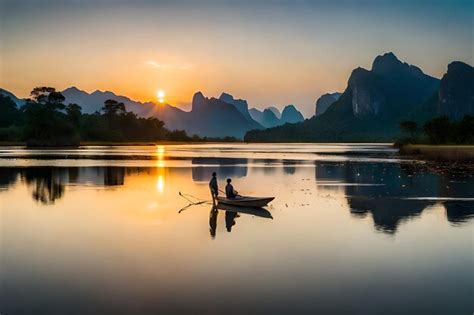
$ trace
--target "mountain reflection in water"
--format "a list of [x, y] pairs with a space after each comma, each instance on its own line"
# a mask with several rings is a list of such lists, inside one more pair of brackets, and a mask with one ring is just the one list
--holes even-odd
[[[460, 224], [474, 217], [474, 201], [461, 198], [473, 198], [474, 177], [433, 173], [426, 170], [419, 170], [417, 164], [407, 163], [371, 163], [314, 161], [314, 170], [316, 186], [321, 194], [343, 194], [354, 218], [364, 218], [370, 213], [376, 230], [391, 234], [396, 232], [400, 223], [420, 216], [425, 209], [437, 203], [442, 203], [445, 207], [447, 220], [455, 224]], [[162, 168], [142, 167], [31, 167], [29, 168], [0, 168], [0, 190], [6, 190], [17, 182], [25, 184], [29, 189], [33, 199], [43, 204], [53, 204], [66, 194], [65, 186], [86, 186], [109, 187], [125, 185], [127, 177], [160, 172]], [[251, 180], [253, 178], [247, 178], [249, 163], [256, 163], [247, 159], [215, 158], [192, 158], [191, 180], [197, 183], [207, 183], [214, 170], [222, 181], [227, 178]], [[264, 185], [271, 184], [274, 175], [278, 168], [277, 161], [264, 159], [260, 164], [250, 166], [256, 171], [262, 170], [265, 178]], [[299, 166], [309, 167], [300, 161], [283, 161], [282, 166], [285, 176], [293, 176]], [[176, 176], [188, 176], [185, 168], [170, 168], [167, 175], [171, 177]], [[226, 215], [227, 230], [230, 231], [235, 223], [235, 217], [232, 212]], [[284, 200], [286, 196], [282, 195], [279, 199]], [[454, 200], [444, 200], [450, 197]]]
[[[75, 150], [0, 150], [0, 180], [1, 243], [0, 260], [0, 314], [144, 314], [199, 313], [224, 314], [230, 310], [235, 313], [378, 314], [389, 310], [397, 314], [469, 314], [472, 310], [472, 232], [474, 211], [472, 170], [437, 172], [421, 163], [401, 160], [383, 145], [238, 144], [161, 147], [91, 147]], [[211, 207], [208, 182], [213, 171], [217, 172], [219, 187], [223, 190], [227, 176], [231, 178], [235, 188], [243, 194], [276, 197], [266, 209]], [[207, 201], [190, 207], [180, 193]], [[329, 151], [338, 151], [334, 155], [324, 156]], [[70, 158], [70, 153], [81, 158]]]

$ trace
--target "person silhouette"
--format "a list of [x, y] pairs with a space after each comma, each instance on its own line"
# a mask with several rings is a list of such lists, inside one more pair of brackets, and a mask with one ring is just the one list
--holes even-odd
[[216, 235], [217, 225], [217, 221], [218, 211], [217, 207], [213, 205], [210, 212], [209, 224], [210, 228], [210, 234], [213, 239], [214, 239]]
[[218, 195], [218, 185], [216, 176], [216, 172], [213, 172], [212, 175], [212, 177], [209, 183], [209, 186], [211, 193], [213, 201], [214, 204], [216, 199]]
[[227, 184], [225, 188], [226, 196], [228, 199], [232, 199], [237, 197], [238, 196], [238, 192], [235, 190], [234, 189], [232, 184], [231, 183], [232, 181], [229, 177], [227, 180]]

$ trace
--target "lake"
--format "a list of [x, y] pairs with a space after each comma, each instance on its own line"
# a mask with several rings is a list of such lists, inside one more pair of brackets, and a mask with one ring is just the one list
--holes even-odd
[[[262, 313], [407, 314], [472, 314], [474, 290], [474, 175], [471, 168], [458, 165], [446, 166], [400, 158], [389, 145], [377, 144], [204, 144], [190, 145], [91, 147], [55, 150], [29, 150], [19, 147], [0, 147], [0, 314], [152, 314], [195, 313], [230, 314]], [[210, 201], [208, 182], [213, 171], [217, 172], [219, 187], [223, 190], [226, 178], [232, 178], [234, 186], [241, 194], [277, 197], [264, 211], [238, 212], [214, 208], [207, 202], [187, 207], [191, 201]]]

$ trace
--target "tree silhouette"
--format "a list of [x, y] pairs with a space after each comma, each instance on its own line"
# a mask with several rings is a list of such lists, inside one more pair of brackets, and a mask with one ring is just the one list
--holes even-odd
[[77, 145], [79, 142], [79, 137], [77, 129], [74, 126], [67, 118], [66, 114], [62, 112], [65, 108], [63, 103], [65, 99], [61, 93], [55, 91], [55, 89], [50, 87], [36, 87], [31, 93], [31, 98], [22, 108], [26, 121], [26, 125], [24, 131], [24, 136], [29, 146], [59, 146]]
[[435, 118], [425, 124], [423, 128], [424, 132], [428, 136], [430, 143], [437, 144], [447, 143], [451, 140], [452, 124], [447, 116], [440, 116], [442, 117]]
[[78, 105], [74, 103], [71, 103], [67, 105], [65, 109], [69, 120], [75, 127], [79, 127], [82, 113], [81, 115], [81, 110], [82, 108]]
[[109, 99], [104, 102], [104, 107], [102, 107], [102, 110], [107, 117], [108, 117], [109, 125], [109, 129], [112, 129], [112, 125], [113, 121], [116, 116], [125, 114], [126, 112], [125, 106], [122, 102], [118, 102], [115, 100]]
[[416, 136], [418, 129], [417, 123], [413, 121], [407, 121], [402, 121], [400, 124], [400, 129], [404, 132], [408, 133], [410, 137], [410, 141], [413, 142], [417, 141], [416, 140]]
[[20, 114], [20, 113], [16, 105], [11, 99], [10, 97], [5, 97], [7, 96], [0, 95], [0, 127], [7, 127], [19, 122]]

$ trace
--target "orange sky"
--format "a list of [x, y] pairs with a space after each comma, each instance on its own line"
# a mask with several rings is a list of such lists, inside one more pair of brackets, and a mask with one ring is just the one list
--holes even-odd
[[132, 5], [125, 2], [91, 1], [61, 1], [3, 0], [0, 9], [1, 26], [0, 31], [0, 86], [25, 98], [34, 86], [49, 85], [61, 90], [71, 86], [88, 91], [107, 90], [141, 101], [156, 100], [156, 90], [166, 90], [166, 101], [171, 104], [186, 107], [196, 91], [202, 91], [205, 95], [218, 97], [223, 91], [248, 100], [250, 107], [262, 108], [274, 105], [280, 108], [288, 104], [295, 104], [308, 117], [314, 113], [314, 103], [319, 96], [324, 93], [344, 90], [351, 70], [359, 66], [369, 68], [376, 55], [392, 50], [401, 60], [420, 66], [428, 74], [441, 77], [450, 61], [459, 60], [473, 64], [472, 16], [465, 4], [470, 2], [456, 0], [451, 4], [435, 1], [429, 5], [401, 1], [399, 6], [389, 1], [368, 1], [358, 6], [342, 1], [329, 2], [325, 1], [303, 2], [296, 4], [283, 1], [271, 4], [256, 4], [250, 1], [217, 5], [213, 2], [174, 4], [167, 1], [138, 1]]

